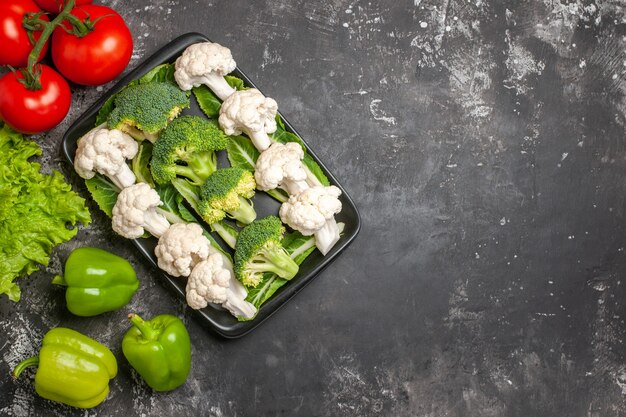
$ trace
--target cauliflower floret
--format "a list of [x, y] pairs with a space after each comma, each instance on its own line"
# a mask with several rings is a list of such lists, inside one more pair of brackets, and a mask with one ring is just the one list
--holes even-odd
[[216, 43], [207, 42], [190, 45], [175, 62], [175, 71], [174, 76], [177, 83], [182, 90], [187, 91], [195, 87], [203, 84], [210, 88], [221, 100], [225, 100], [229, 96], [236, 91], [225, 81], [224, 76], [231, 72], [236, 68], [236, 64], [229, 49]]
[[126, 163], [126, 159], [131, 159], [138, 153], [138, 144], [133, 138], [117, 129], [110, 130], [100, 127], [93, 129], [79, 139], [74, 162], [75, 169], [79, 176], [86, 179], [94, 178], [96, 172], [107, 176], [118, 188], [122, 189], [135, 183], [136, 177]]
[[296, 196], [290, 196], [289, 200], [281, 205], [280, 212], [279, 211], [282, 222], [299, 231], [305, 236], [315, 235], [316, 245], [322, 254], [326, 255], [339, 239], [340, 235], [334, 215], [340, 212], [342, 208], [341, 202], [338, 198], [341, 194], [341, 190], [335, 186], [331, 186], [326, 187], [322, 186], [316, 186], [306, 189]]
[[302, 148], [298, 143], [293, 142], [289, 142], [285, 144], [279, 143], [274, 143], [266, 150], [262, 152], [257, 160], [255, 170], [255, 178], [258, 190], [267, 191], [276, 188], [280, 186], [291, 195], [297, 195], [301, 192], [309, 187], [307, 181], [307, 173], [303, 167], [301, 161], [304, 157], [304, 152]]
[[198, 224], [192, 223], [187, 224], [181, 223], [172, 224], [160, 238], [155, 250], [158, 261], [158, 266], [163, 270], [174, 277], [185, 276], [189, 276], [194, 266], [200, 262], [207, 259], [210, 254], [212, 249], [209, 241], [203, 234], [203, 230]]
[[258, 89], [248, 89], [236, 91], [226, 98], [220, 107], [219, 124], [227, 135], [240, 135], [242, 132], [249, 136], [256, 148], [261, 152], [268, 148], [271, 143], [268, 133], [276, 132], [277, 126], [275, 119], [278, 107], [275, 100], [264, 96]]
[[140, 237], [144, 234], [144, 229], [157, 238], [166, 232], [170, 224], [164, 216], [156, 211], [157, 206], [162, 205], [159, 194], [146, 183], [138, 183], [123, 189], [118, 196], [116, 203], [112, 211], [112, 227], [114, 231], [124, 237], [132, 239]]
[[209, 302], [221, 305], [230, 312], [233, 316], [248, 319], [253, 318], [257, 310], [253, 305], [245, 300], [247, 293], [242, 284], [234, 278], [232, 269], [225, 265], [225, 260], [229, 265], [230, 263], [221, 253], [213, 253], [208, 259], [197, 264], [193, 269], [187, 283], [186, 290], [186, 297], [188, 305], [194, 309], [198, 309], [205, 308]]

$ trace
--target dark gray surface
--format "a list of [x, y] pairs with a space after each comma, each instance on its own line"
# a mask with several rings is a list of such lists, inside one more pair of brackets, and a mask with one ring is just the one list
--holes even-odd
[[[624, 360], [624, 275], [626, 271], [624, 211], [626, 156], [624, 137], [626, 18], [622, 1], [469, 1], [234, 1], [145, 1], [109, 3], [129, 20], [137, 44], [131, 67], [176, 35], [196, 30], [231, 48], [239, 65], [278, 105], [357, 202], [364, 225], [355, 243], [304, 291], [253, 333], [237, 341], [222, 340], [203, 329], [179, 300], [151, 277], [155, 274], [126, 241], [115, 236], [105, 218], [94, 211], [94, 224], [57, 250], [49, 267], [21, 281], [23, 298], [19, 305], [0, 300], [0, 415], [333, 416], [618, 416], [626, 414], [626, 364]], [[30, 373], [15, 383], [8, 378], [9, 368], [35, 352], [45, 331], [60, 324], [88, 333], [112, 347], [121, 365], [108, 399], [95, 410], [77, 411], [35, 397]], [[143, 283], [128, 309], [90, 319], [77, 319], [65, 310], [62, 291], [48, 285], [73, 247], [89, 244], [109, 249], [131, 259]], [[145, 314], [172, 313], [185, 318], [193, 340], [193, 370], [185, 386], [169, 394], [153, 394], [130, 370], [119, 348], [129, 309]], [[100, 94], [94, 89], [75, 88], [73, 108], [64, 124], [37, 141], [45, 147], [45, 168], [59, 168], [80, 184], [58, 155], [62, 132]]]

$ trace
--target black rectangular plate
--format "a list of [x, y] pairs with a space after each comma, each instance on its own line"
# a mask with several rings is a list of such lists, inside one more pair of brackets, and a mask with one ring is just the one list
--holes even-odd
[[[228, 312], [220, 308], [208, 307], [201, 310], [192, 310], [214, 331], [226, 338], [235, 338], [243, 336], [261, 323], [276, 311], [297, 293], [338, 256], [355, 238], [360, 228], [360, 218], [354, 203], [343, 188], [307, 145], [307, 151], [320, 166], [332, 184], [340, 188], [342, 192], [341, 200], [343, 207], [340, 214], [336, 216], [337, 222], [343, 222], [345, 226], [341, 239], [327, 255], [323, 257], [317, 249], [303, 262], [297, 275], [274, 294], [260, 309], [256, 317], [252, 321], [239, 322]], [[190, 44], [209, 41], [206, 37], [197, 33], [188, 33], [177, 38], [155, 53], [122, 79], [71, 125], [63, 139], [62, 150], [69, 163], [73, 164], [78, 139], [94, 127], [98, 111], [109, 97], [119, 91], [131, 81], [142, 76], [158, 65], [166, 63], [173, 63]], [[134, 244], [150, 263], [158, 270], [168, 285], [185, 300], [185, 291], [186, 279], [171, 277], [158, 269], [154, 249], [158, 240], [154, 238], [133, 240]], [[253, 199], [259, 218], [278, 213], [279, 203], [263, 193], [258, 193]], [[254, 84], [238, 67], [232, 74], [244, 80], [247, 86], [256, 88]], [[182, 112], [186, 114], [204, 115], [192, 99], [192, 107]], [[300, 136], [281, 114], [285, 124], [286, 130]]]

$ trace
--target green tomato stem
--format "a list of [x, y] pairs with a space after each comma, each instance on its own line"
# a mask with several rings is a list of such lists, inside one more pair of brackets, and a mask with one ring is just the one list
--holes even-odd
[[95, 25], [95, 21], [91, 23], [87, 17], [88, 24], [82, 21], [77, 17], [69, 13], [68, 12], [66, 19], [72, 26], [75, 30], [71, 33], [79, 37], [83, 37], [89, 33], [93, 31], [93, 26]]
[[50, 37], [55, 28], [61, 24], [61, 22], [70, 16], [70, 12], [74, 6], [76, 0], [68, 0], [63, 9], [56, 18], [49, 22], [42, 22], [43, 30], [33, 49], [29, 54], [26, 72], [23, 74], [28, 83], [26, 87], [31, 90], [35, 91], [41, 89], [41, 85], [38, 80], [38, 75], [35, 70], [35, 65], [47, 41]]
[[14, 369], [12, 374], [14, 379], [17, 379], [25, 369], [29, 367], [38, 365], [39, 361], [39, 356], [35, 356], [24, 360], [17, 365]]

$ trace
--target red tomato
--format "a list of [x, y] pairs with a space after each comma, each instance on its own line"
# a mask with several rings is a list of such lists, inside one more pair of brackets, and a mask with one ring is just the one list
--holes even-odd
[[[112, 80], [124, 70], [130, 60], [133, 49], [133, 42], [131, 33], [121, 16], [110, 8], [98, 5], [89, 5], [74, 9], [70, 12], [82, 21], [88, 18], [91, 22], [96, 21], [93, 30], [82, 38], [68, 33], [60, 26], [54, 30], [52, 40], [52, 58], [57, 69], [68, 79], [78, 84], [93, 86], [103, 84]], [[62, 23], [69, 29], [71, 25], [66, 21]]]
[[[57, 14], [62, 10], [67, 1], [61, 0], [34, 0], [37, 4], [40, 7], [44, 10], [50, 13]], [[76, 0], [75, 7], [92, 3], [93, 0]]]
[[0, 119], [4, 120], [9, 126], [18, 131], [28, 134], [34, 134], [49, 130], [59, 124], [67, 114], [71, 103], [71, 92], [68, 84], [63, 77], [51, 68], [45, 65], [39, 64], [41, 71], [39, 78], [42, 88], [36, 91], [29, 90], [18, 80], [23, 78], [21, 72], [17, 71], [8, 73], [0, 78]]
[[[9, 65], [15, 67], [26, 67], [28, 55], [34, 46], [30, 41], [26, 30], [22, 25], [22, 21], [26, 12], [41, 12], [42, 10], [31, 0], [0, 0], [0, 65]], [[41, 60], [47, 51], [49, 42], [46, 43], [38, 59]], [[35, 40], [39, 39], [42, 31], [36, 31], [34, 35]], [[48, 21], [48, 17], [43, 14], [42, 19]]]

